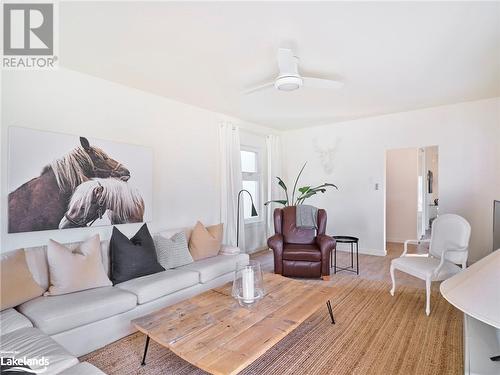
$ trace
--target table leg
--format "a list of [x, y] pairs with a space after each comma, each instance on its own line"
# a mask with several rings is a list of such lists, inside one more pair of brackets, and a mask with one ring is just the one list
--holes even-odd
[[356, 267], [357, 265], [356, 272], [358, 276], [359, 274], [359, 245], [357, 241], [356, 243]]
[[333, 317], [333, 312], [331, 304], [332, 303], [328, 300], [326, 304], [327, 306], [328, 311], [331, 319], [331, 323], [334, 324], [335, 324], [334, 315]]
[[141, 364], [141, 366], [145, 366], [146, 364], [146, 362], [145, 362], [148, 349], [150, 338], [151, 337], [147, 336], [145, 346], [143, 357]]
[[351, 251], [351, 268], [353, 268], [353, 244], [351, 241], [350, 245]]

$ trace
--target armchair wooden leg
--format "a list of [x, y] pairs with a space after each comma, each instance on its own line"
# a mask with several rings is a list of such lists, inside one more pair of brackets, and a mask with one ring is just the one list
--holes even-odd
[[331, 280], [331, 276], [329, 275], [325, 275], [321, 276], [322, 280], [325, 281], [329, 281]]
[[391, 263], [390, 269], [390, 273], [392, 282], [392, 287], [390, 291], [390, 293], [393, 297], [394, 296], [396, 284], [395, 279], [394, 271], [394, 267]]
[[431, 289], [431, 281], [428, 277], [428, 279], [426, 279], [426, 315], [429, 316], [430, 314], [430, 307]]

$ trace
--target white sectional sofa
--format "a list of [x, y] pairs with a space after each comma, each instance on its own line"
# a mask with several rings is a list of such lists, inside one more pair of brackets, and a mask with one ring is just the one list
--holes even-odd
[[[0, 314], [0, 351], [17, 351], [28, 357], [44, 355], [52, 359], [48, 374], [103, 374], [99, 370], [87, 363], [78, 363], [77, 357], [91, 352], [136, 331], [129, 322], [133, 319], [188, 298], [232, 280], [235, 268], [237, 263], [247, 264], [250, 256], [241, 253], [234, 255], [221, 255], [197, 261], [181, 267], [134, 279], [112, 286], [86, 290], [74, 293], [50, 297], [41, 296], [26, 302], [13, 309], [4, 310]], [[28, 266], [36, 282], [46, 290], [49, 285], [49, 274], [45, 246], [25, 249]], [[109, 275], [109, 241], [101, 241], [101, 251], [103, 264]], [[169, 236], [177, 231], [168, 231], [160, 233]]]

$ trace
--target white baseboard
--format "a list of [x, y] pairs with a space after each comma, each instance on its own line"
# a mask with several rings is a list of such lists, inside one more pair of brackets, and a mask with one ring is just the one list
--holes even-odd
[[[378, 256], [386, 256], [387, 254], [388, 253], [384, 250], [374, 249], [363, 248], [359, 248], [359, 254], [369, 255]], [[337, 250], [339, 251], [346, 252], [350, 252], [350, 248], [341, 248], [343, 249], [338, 248]]]

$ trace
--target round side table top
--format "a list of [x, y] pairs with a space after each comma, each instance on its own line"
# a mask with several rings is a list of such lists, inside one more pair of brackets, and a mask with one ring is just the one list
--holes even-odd
[[344, 236], [340, 235], [338, 236], [332, 236], [337, 242], [342, 243], [350, 243], [355, 242], [355, 243], [359, 241], [359, 238], [351, 236]]

